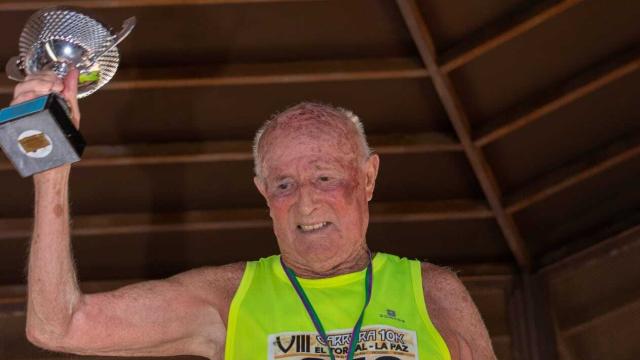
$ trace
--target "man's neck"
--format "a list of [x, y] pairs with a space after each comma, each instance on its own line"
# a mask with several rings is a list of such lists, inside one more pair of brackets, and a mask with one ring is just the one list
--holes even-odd
[[317, 269], [307, 263], [292, 261], [287, 257], [283, 255], [283, 260], [287, 266], [293, 270], [297, 277], [311, 279], [315, 279], [331, 277], [344, 274], [356, 272], [365, 269], [374, 255], [366, 248], [365, 248], [335, 266], [327, 269]]

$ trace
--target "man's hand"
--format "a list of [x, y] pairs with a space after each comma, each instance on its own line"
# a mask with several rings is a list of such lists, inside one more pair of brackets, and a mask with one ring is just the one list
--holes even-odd
[[[19, 83], [14, 89], [14, 95], [10, 105], [22, 103], [35, 98], [53, 93], [60, 93], [66, 101], [71, 111], [72, 117], [72, 122], [78, 129], [80, 124], [80, 113], [77, 98], [77, 85], [79, 73], [77, 69], [73, 68], [64, 79], [60, 79], [54, 72], [49, 71], [28, 75], [24, 81]], [[62, 180], [68, 175], [70, 166], [68, 164], [33, 175], [34, 181], [37, 187], [41, 184], [53, 181], [57, 178]]]
[[15, 86], [13, 99], [11, 105], [21, 103], [35, 98], [53, 93], [60, 93], [65, 99], [71, 110], [72, 116], [72, 123], [79, 129], [80, 115], [77, 97], [77, 84], [79, 72], [74, 67], [63, 80], [57, 77], [55, 73], [51, 71], [42, 72], [34, 74], [28, 75], [24, 81]]

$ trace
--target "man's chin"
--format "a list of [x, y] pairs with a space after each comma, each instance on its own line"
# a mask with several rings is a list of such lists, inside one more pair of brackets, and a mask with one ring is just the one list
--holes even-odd
[[335, 261], [340, 257], [341, 249], [344, 250], [340, 245], [338, 240], [329, 237], [323, 238], [318, 237], [313, 239], [307, 238], [296, 239], [295, 248], [297, 255], [304, 260], [315, 263], [320, 262], [324, 263], [329, 262], [333, 259]]

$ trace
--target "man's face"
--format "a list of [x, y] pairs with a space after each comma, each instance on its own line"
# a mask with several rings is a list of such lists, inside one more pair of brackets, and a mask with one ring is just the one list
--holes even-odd
[[379, 161], [377, 155], [372, 155], [365, 163], [358, 156], [359, 150], [353, 129], [340, 129], [341, 124], [323, 125], [311, 124], [309, 129], [297, 124], [296, 129], [279, 128], [269, 134], [263, 155], [262, 178], [255, 178], [256, 185], [267, 201], [281, 252], [288, 261], [310, 267], [317, 271], [328, 271], [360, 253], [365, 247], [365, 236], [368, 224], [368, 202], [372, 197]]

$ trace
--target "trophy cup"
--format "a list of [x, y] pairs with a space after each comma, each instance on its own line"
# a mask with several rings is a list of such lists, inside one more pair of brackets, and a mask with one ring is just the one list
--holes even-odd
[[[119, 54], [116, 46], [132, 31], [136, 22], [134, 17], [125, 20], [120, 33], [114, 34], [104, 24], [69, 7], [53, 7], [38, 11], [29, 18], [20, 36], [19, 45], [20, 54], [10, 59], [6, 65], [6, 73], [9, 78], [18, 81], [23, 80], [27, 75], [41, 71], [54, 71], [58, 77], [63, 78], [74, 67], [79, 70], [78, 87], [78, 98], [83, 98], [91, 94], [109, 82], [115, 74], [119, 63]], [[0, 146], [23, 178], [64, 164], [78, 161], [84, 149], [85, 143], [82, 136], [71, 121], [71, 114], [67, 104], [61, 95], [54, 93], [5, 108], [0, 111]]]

